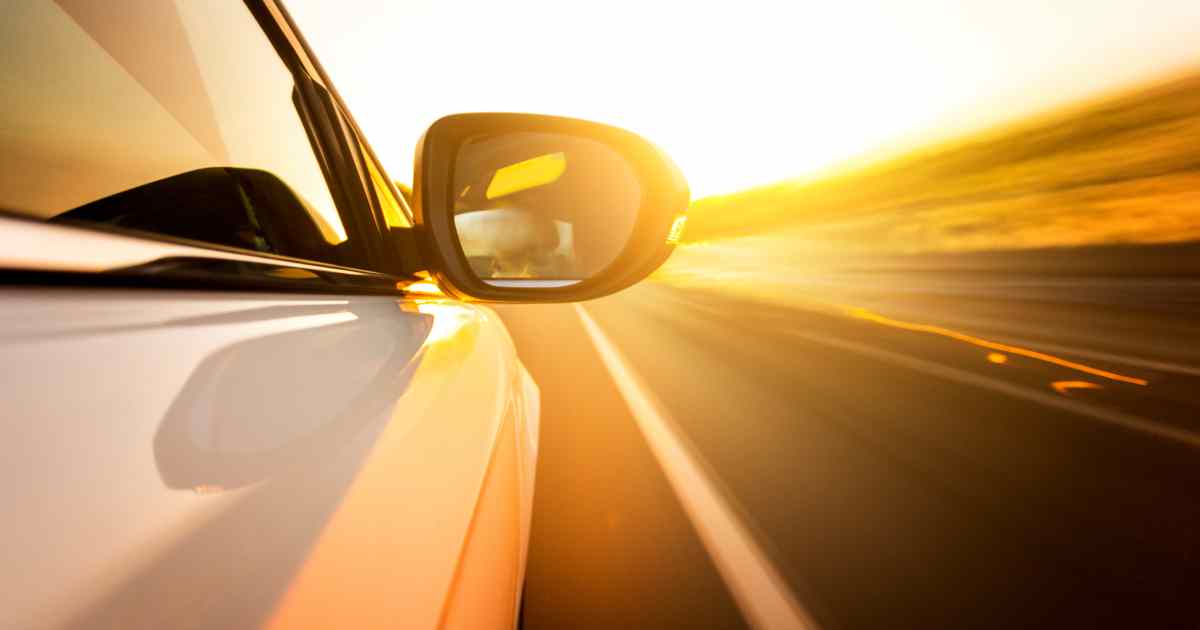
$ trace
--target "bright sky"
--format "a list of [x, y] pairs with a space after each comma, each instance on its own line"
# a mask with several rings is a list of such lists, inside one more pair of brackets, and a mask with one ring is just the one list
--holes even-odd
[[472, 111], [521, 111], [582, 117], [626, 127], [651, 139], [674, 157], [688, 178], [695, 198], [799, 176], [882, 146], [947, 135], [1200, 65], [1200, 0], [739, 0], [735, 2], [620, 0], [587, 3], [557, 0], [285, 0], [392, 176], [410, 181], [413, 149], [424, 128], [444, 114]]

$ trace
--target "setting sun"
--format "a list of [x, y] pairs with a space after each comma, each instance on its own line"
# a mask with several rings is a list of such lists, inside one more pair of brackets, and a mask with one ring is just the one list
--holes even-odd
[[1186, 1], [1159, 2], [1151, 14], [1135, 3], [1021, 0], [1004, 4], [934, 0], [901, 3], [871, 0], [837, 3], [766, 2], [698, 3], [618, 1], [595, 5], [541, 1], [507, 2], [367, 2], [357, 11], [343, 11], [330, 3], [296, 0], [288, 5], [394, 177], [407, 181], [415, 142], [427, 126], [442, 115], [470, 111], [524, 111], [582, 117], [629, 127], [664, 147], [680, 164], [696, 198], [801, 176], [883, 146], [902, 146], [1009, 119], [1121, 85], [1172, 72], [1200, 60], [1194, 42], [1200, 4]]

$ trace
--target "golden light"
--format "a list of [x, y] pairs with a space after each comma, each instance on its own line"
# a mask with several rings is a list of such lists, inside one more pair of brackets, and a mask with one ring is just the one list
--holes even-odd
[[468, 332], [473, 333], [477, 324], [478, 314], [469, 307], [452, 301], [432, 300], [420, 300], [415, 307], [418, 312], [432, 316], [432, 327], [426, 340], [426, 344], [438, 344], [453, 340]]
[[736, 3], [683, 3], [616, 0], [592, 7], [538, 0], [437, 2], [361, 0], [352, 8], [322, 0], [292, 0], [287, 4], [393, 176], [407, 178], [417, 138], [432, 121], [451, 113], [474, 111], [518, 111], [581, 117], [628, 127], [662, 146], [681, 165], [696, 198], [801, 176], [884, 145], [896, 145], [1021, 116], [1103, 90], [1171, 72], [1200, 60], [1193, 41], [1200, 19], [1193, 0], [1163, 0], [1149, 12], [1137, 3], [1020, 0], [999, 4], [985, 0], [892, 2], [883, 0], [813, 3], [750, 0]]
[[555, 182], [563, 175], [567, 167], [567, 161], [564, 153], [558, 152], [528, 159], [496, 170], [485, 192], [486, 198], [490, 200], [500, 198], [515, 193]]
[[670, 244], [679, 244], [681, 241], [687, 219], [687, 215], [680, 215], [675, 218], [669, 230], [666, 242]]
[[417, 281], [419, 282], [397, 283], [397, 288], [411, 295], [432, 296], [438, 296], [440, 297], [446, 295], [440, 289], [437, 284], [431, 281]]
[[[900, 320], [880, 315], [859, 307], [844, 307], [843, 312], [848, 316], [877, 324], [910, 331], [927, 333], [944, 337], [976, 346], [1022, 356], [1115, 381], [1143, 386], [1148, 384], [1147, 379], [1112, 372], [1043, 352], [990, 340], [940, 326]], [[1071, 386], [1084, 387], [1095, 384], [1076, 385], [1085, 381], [1069, 381]]]
[[1051, 387], [1058, 393], [1064, 395], [1068, 395], [1068, 391], [1080, 389], [1102, 389], [1102, 385], [1086, 381], [1063, 380], [1051, 382]]

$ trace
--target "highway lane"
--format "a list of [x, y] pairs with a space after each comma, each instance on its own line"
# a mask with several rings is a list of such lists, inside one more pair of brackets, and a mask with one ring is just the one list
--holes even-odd
[[[810, 307], [764, 303], [702, 288], [682, 289], [650, 283], [584, 306], [675, 423], [809, 613], [825, 628], [1075, 626], [1195, 626], [1194, 585], [1200, 582], [1200, 415], [1198, 377], [1190, 355], [1198, 339], [1188, 312], [1132, 306], [1128, 300], [1071, 300], [1071, 287], [1060, 290], [1061, 299], [1000, 299], [995, 295], [916, 296], [859, 290]], [[530, 554], [527, 627], [735, 627], [741, 622], [735, 604], [659, 467], [570, 307], [499, 308], [545, 397], [543, 443]], [[1141, 344], [1137, 329], [1156, 341]]]
[[669, 628], [682, 627], [743, 628], [743, 620], [639, 431], [571, 305], [543, 305], [539, 307], [498, 307], [518, 345], [520, 357], [541, 387], [542, 424], [524, 612], [525, 628]]

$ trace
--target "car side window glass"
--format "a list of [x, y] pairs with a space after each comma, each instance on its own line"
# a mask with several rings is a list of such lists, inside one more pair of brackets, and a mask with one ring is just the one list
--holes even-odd
[[411, 228], [412, 224], [406, 209], [401, 205], [406, 202], [400, 200], [397, 195], [393, 193], [381, 169], [370, 155], [366, 148], [360, 144], [360, 149], [367, 167], [375, 194], [379, 202], [387, 227], [392, 228]]
[[89, 0], [18, 0], [8, 4], [0, 28], [0, 126], [0, 209], [49, 221], [101, 224], [283, 255], [346, 263], [348, 238], [299, 112], [293, 77], [247, 8], [240, 3], [149, 0], [123, 0], [102, 3]]

